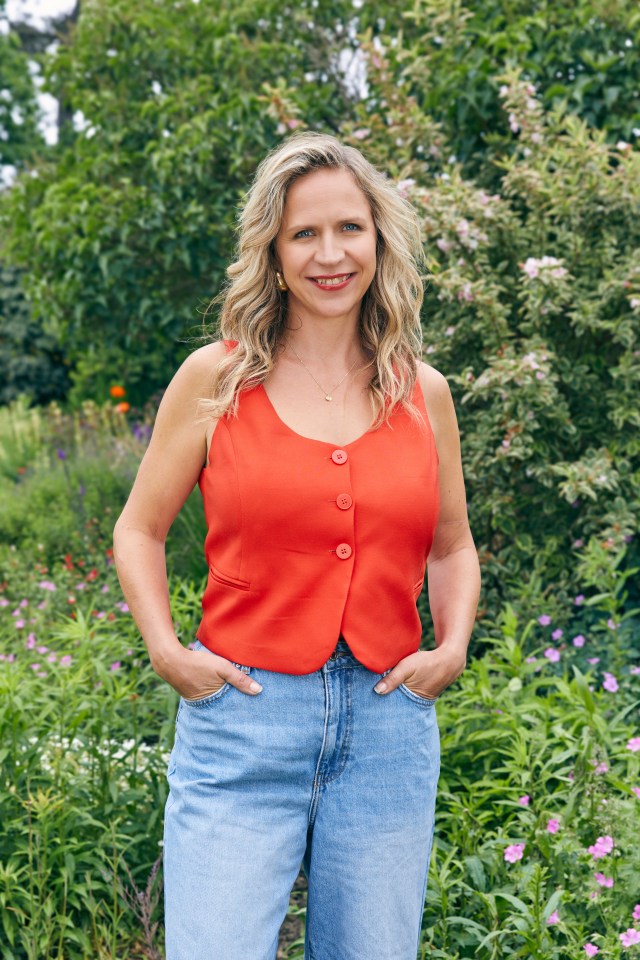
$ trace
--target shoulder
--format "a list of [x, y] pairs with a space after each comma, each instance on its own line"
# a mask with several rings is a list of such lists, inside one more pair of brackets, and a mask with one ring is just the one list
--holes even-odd
[[417, 366], [417, 377], [422, 391], [429, 416], [433, 412], [436, 416], [445, 414], [453, 405], [450, 387], [446, 377], [434, 367], [422, 361]]
[[192, 393], [202, 396], [208, 391], [214, 371], [226, 354], [226, 349], [223, 341], [215, 341], [194, 350], [183, 362], [176, 372], [167, 391], [174, 393]]
[[417, 376], [423, 395], [425, 404], [440, 456], [452, 446], [455, 451], [459, 444], [459, 436], [457, 420], [452, 396], [449, 384], [445, 376], [435, 368], [424, 362], [418, 362]]

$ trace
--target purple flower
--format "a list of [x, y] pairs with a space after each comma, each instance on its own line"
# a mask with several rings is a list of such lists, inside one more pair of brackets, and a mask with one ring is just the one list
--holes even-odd
[[120, 669], [121, 665], [121, 661], [114, 661], [110, 666], [110, 670], [113, 671]]
[[544, 655], [549, 661], [554, 663], [559, 661], [561, 657], [560, 651], [554, 648], [548, 648], [544, 651]]
[[574, 647], [579, 648], [583, 647], [585, 643], [585, 639], [583, 635], [576, 635], [572, 641]]
[[44, 646], [39, 646], [36, 648], [38, 653], [43, 654], [47, 653], [48, 651], [48, 647]]
[[623, 946], [626, 947], [632, 946], [640, 943], [640, 931], [634, 928], [628, 928], [624, 934], [620, 934], [620, 940]]
[[556, 924], [561, 921], [558, 912], [554, 911], [547, 919], [547, 924], [552, 925]]
[[60, 460], [66, 460], [67, 456], [66, 452], [62, 449], [58, 449], [57, 451], [57, 455]]
[[639, 675], [640, 673], [640, 666], [630, 667], [630, 673], [633, 675]]
[[15, 625], [16, 629], [20, 629], [24, 628], [26, 622], [22, 619], [20, 619], [15, 621]]
[[600, 859], [611, 853], [614, 846], [614, 842], [612, 837], [607, 835], [603, 837], [598, 837], [596, 841], [592, 846], [588, 847], [588, 851], [594, 859]]
[[588, 957], [592, 957], [596, 956], [599, 951], [599, 948], [593, 944], [589, 942], [584, 945], [583, 948], [585, 952]]
[[600, 886], [608, 888], [612, 888], [614, 884], [613, 878], [607, 877], [602, 873], [596, 872], [593, 877]]
[[608, 766], [606, 762], [601, 762], [595, 766], [594, 774], [602, 774], [608, 772]]
[[626, 746], [630, 751], [635, 752], [640, 751], [640, 737], [634, 737], [629, 740]]
[[526, 844], [514, 844], [507, 846], [504, 852], [504, 859], [506, 862], [513, 863], [522, 859]]
[[519, 796], [518, 802], [521, 806], [526, 807], [529, 805], [530, 800], [530, 796], [528, 795], [524, 795], [520, 797]]
[[[640, 787], [632, 787], [631, 789], [634, 794], [640, 799]], [[635, 918], [634, 916], [634, 919], [640, 919], [640, 918]]]
[[548, 833], [554, 834], [558, 832], [560, 828], [560, 823], [558, 819], [553, 818], [548, 820], [546, 828]]
[[529, 656], [531, 657], [527, 657], [525, 660], [526, 663], [536, 663], [537, 658], [534, 656]]
[[563, 631], [561, 628], [557, 628], [557, 629], [553, 631], [552, 635], [551, 635], [553, 640], [556, 641], [560, 639], [563, 635]]
[[574, 604], [579, 606], [583, 604], [585, 598], [584, 595], [580, 594], [574, 598]]
[[640, 903], [635, 905], [632, 915], [633, 920], [640, 920]]
[[65, 655], [63, 656], [62, 656], [59, 662], [61, 666], [67, 666], [71, 664], [72, 662], [72, 657], [69, 655]]
[[551, 623], [551, 619], [549, 615], [545, 614], [542, 614], [542, 615], [538, 617], [538, 623], [543, 626], [549, 625]]
[[619, 686], [615, 676], [606, 672], [604, 673], [605, 679], [603, 683], [603, 688], [609, 692], [618, 692]]
[[590, 664], [596, 664], [600, 662], [600, 658], [598, 657], [591, 657], [593, 658], [588, 658], [587, 661]]
[[39, 582], [38, 586], [42, 589], [47, 590], [52, 592], [57, 590], [56, 584], [50, 581], [44, 580]]
[[607, 626], [611, 629], [613, 630], [618, 628], [619, 624], [615, 622], [611, 617], [607, 621]]

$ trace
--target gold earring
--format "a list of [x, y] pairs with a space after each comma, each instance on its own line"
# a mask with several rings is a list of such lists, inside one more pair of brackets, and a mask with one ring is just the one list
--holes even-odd
[[283, 292], [287, 291], [288, 287], [286, 283], [282, 274], [277, 270], [275, 274], [276, 278], [276, 284], [279, 290]]

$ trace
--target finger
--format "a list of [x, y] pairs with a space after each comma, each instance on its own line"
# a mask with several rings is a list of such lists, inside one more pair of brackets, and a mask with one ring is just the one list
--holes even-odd
[[377, 683], [374, 687], [374, 692], [381, 694], [385, 694], [392, 691], [404, 681], [404, 677], [392, 670], [392, 671]]
[[243, 693], [254, 695], [260, 693], [263, 689], [261, 685], [254, 680], [248, 675], [234, 667], [231, 667], [232, 672], [226, 678], [230, 684], [234, 686]]

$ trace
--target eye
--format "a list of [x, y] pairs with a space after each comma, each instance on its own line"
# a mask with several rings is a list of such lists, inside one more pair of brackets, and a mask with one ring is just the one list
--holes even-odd
[[345, 227], [353, 227], [358, 231], [361, 229], [359, 225], [353, 223], [352, 223], [345, 224]]
[[295, 235], [295, 238], [301, 237], [304, 234], [311, 233], [311, 231], [307, 229], [304, 230], [299, 232]]

